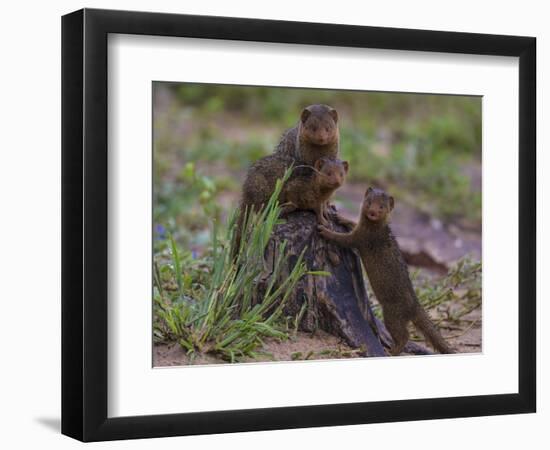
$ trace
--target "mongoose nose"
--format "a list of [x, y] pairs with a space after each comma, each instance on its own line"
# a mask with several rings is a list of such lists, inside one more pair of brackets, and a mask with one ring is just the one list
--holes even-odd
[[378, 214], [376, 212], [370, 211], [367, 213], [367, 217], [373, 221], [378, 219]]
[[321, 133], [317, 135], [317, 140], [319, 144], [320, 145], [324, 145], [328, 143], [328, 136], [326, 135], [327, 134]]

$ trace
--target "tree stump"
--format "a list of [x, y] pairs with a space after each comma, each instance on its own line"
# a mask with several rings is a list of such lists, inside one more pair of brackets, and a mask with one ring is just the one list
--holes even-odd
[[[331, 276], [306, 275], [297, 285], [293, 293], [286, 301], [284, 311], [287, 316], [297, 317], [305, 304], [307, 305], [298, 325], [300, 330], [311, 332], [320, 329], [342, 338], [351, 348], [360, 349], [363, 356], [387, 356], [385, 349], [391, 347], [391, 338], [383, 323], [374, 316], [368, 296], [361, 261], [355, 251], [342, 248], [323, 239], [317, 232], [317, 220], [314, 213], [307, 211], [296, 211], [285, 218], [286, 222], [276, 226], [265, 253], [266, 275], [263, 279], [263, 283], [268, 283], [281, 241], [287, 240], [285, 252], [288, 256], [287, 263], [281, 272], [281, 280], [288, 276], [302, 252], [305, 248], [304, 261], [309, 271], [328, 271]], [[417, 344], [410, 342], [403, 351], [415, 354], [431, 354], [428, 350]], [[349, 231], [331, 219], [331, 229], [342, 232]], [[331, 208], [332, 214], [336, 210]]]

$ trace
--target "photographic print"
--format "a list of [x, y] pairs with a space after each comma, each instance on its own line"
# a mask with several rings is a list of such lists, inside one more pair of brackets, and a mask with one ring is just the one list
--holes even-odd
[[[536, 411], [536, 41], [532, 37], [126, 11], [82, 9], [62, 18], [62, 433], [83, 441], [96, 441], [527, 413]], [[332, 71], [326, 67], [354, 67], [347, 71]]]
[[153, 351], [153, 366], [174, 366], [462, 353], [482, 352], [481, 179], [481, 96], [467, 96], [160, 82], [153, 82]]

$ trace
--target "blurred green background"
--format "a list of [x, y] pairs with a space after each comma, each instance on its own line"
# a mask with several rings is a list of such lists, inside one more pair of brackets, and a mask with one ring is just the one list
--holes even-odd
[[154, 196], [155, 253], [163, 251], [167, 245], [166, 236], [171, 233], [179, 245], [195, 256], [209, 244], [212, 219], [225, 221], [229, 212], [237, 207], [241, 183], [248, 166], [257, 159], [272, 152], [284, 130], [295, 125], [303, 107], [315, 103], [325, 103], [337, 109], [340, 117], [341, 157], [351, 163], [347, 184], [335, 194], [336, 205], [351, 217], [358, 212], [360, 195], [368, 185], [383, 187], [393, 194], [399, 204], [405, 204], [443, 224], [466, 229], [481, 236], [481, 97], [262, 87], [154, 82], [153, 86]]

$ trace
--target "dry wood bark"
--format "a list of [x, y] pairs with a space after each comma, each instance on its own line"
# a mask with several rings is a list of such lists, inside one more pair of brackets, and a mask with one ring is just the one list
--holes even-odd
[[[282, 278], [288, 276], [305, 247], [304, 260], [309, 270], [330, 272], [332, 276], [307, 275], [299, 283], [294, 292], [286, 302], [285, 314], [294, 317], [300, 313], [303, 305], [308, 303], [299, 325], [300, 330], [311, 332], [320, 329], [342, 338], [350, 347], [360, 349], [364, 356], [386, 356], [385, 348], [390, 348], [391, 339], [383, 323], [373, 315], [367, 292], [360, 259], [353, 250], [341, 248], [323, 239], [317, 232], [317, 220], [313, 213], [305, 211], [298, 211], [287, 216], [286, 223], [276, 226], [265, 254], [266, 272], [262, 284], [269, 282], [273, 264], [276, 259], [280, 243], [286, 239], [287, 243], [285, 252], [289, 257], [281, 273]], [[421, 354], [431, 354], [428, 350], [417, 344], [410, 342], [405, 349], [406, 353]], [[331, 220], [332, 228], [337, 231], [347, 231], [345, 228]]]

